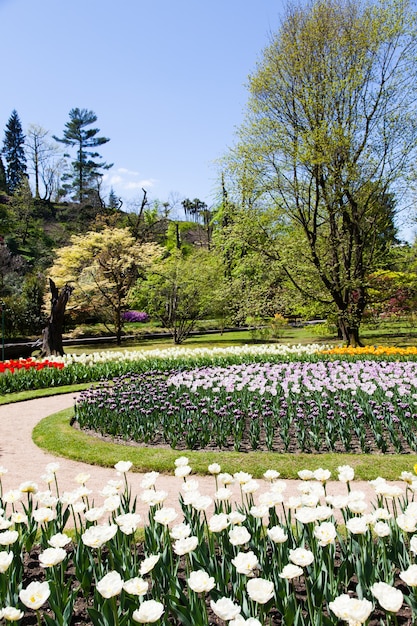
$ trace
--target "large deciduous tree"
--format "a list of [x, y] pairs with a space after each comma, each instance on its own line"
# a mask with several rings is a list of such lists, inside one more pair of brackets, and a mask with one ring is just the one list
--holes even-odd
[[235, 186], [236, 224], [243, 213], [246, 220], [247, 241], [273, 260], [278, 260], [291, 283], [304, 292], [305, 297], [328, 299], [334, 307], [341, 336], [350, 345], [360, 344], [359, 327], [367, 300], [367, 278], [378, 265], [393, 239], [393, 219], [399, 194], [416, 156], [417, 119], [415, 113], [416, 83], [416, 17], [408, 0], [382, 0], [373, 4], [356, 0], [316, 0], [305, 6], [295, 5], [288, 8], [279, 30], [270, 43], [249, 82], [250, 95], [247, 117], [240, 130], [238, 143], [229, 156], [229, 174]]
[[29, 171], [33, 175], [35, 187], [35, 199], [51, 200], [53, 194], [57, 192], [58, 182], [63, 169], [63, 159], [59, 152], [57, 144], [52, 143], [48, 138], [49, 131], [36, 124], [31, 124], [28, 129], [26, 140], [26, 149], [28, 154], [29, 166]]
[[13, 194], [15, 190], [20, 184], [26, 173], [26, 159], [24, 147], [25, 140], [20, 119], [16, 110], [13, 110], [6, 126], [3, 147], [3, 153], [7, 164], [6, 169], [7, 189], [9, 193]]
[[94, 149], [107, 143], [109, 138], [97, 136], [99, 132], [99, 128], [88, 128], [98, 120], [95, 112], [85, 109], [73, 108], [69, 113], [70, 120], [66, 123], [62, 138], [52, 137], [57, 141], [68, 147], [76, 147], [76, 157], [71, 163], [72, 171], [63, 177], [67, 181], [64, 186], [66, 190], [73, 193], [74, 199], [81, 203], [91, 200], [91, 196], [99, 194], [100, 183], [104, 171], [113, 166], [100, 160], [100, 154]]
[[143, 276], [151, 264], [161, 253], [161, 249], [157, 244], [147, 243], [141, 244], [137, 243], [127, 228], [104, 227], [100, 232], [90, 232], [72, 237], [70, 245], [58, 250], [55, 263], [50, 273], [58, 286], [69, 283], [75, 287], [73, 302], [85, 311], [109, 325], [116, 332], [117, 344], [121, 343], [124, 323], [123, 312], [127, 310], [129, 293], [139, 276]]

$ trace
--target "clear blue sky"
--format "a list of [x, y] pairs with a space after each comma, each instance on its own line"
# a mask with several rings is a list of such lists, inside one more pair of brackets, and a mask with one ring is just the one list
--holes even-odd
[[236, 128], [241, 123], [248, 96], [246, 84], [273, 32], [278, 29], [285, 0], [0, 0], [0, 16], [2, 47], [2, 95], [0, 99], [0, 141], [2, 146], [5, 126], [13, 109], [17, 110], [25, 133], [32, 122], [61, 137], [70, 109], [77, 107], [94, 111], [98, 118], [96, 126], [111, 141], [99, 150], [106, 161], [115, 163], [106, 180], [107, 194], [111, 186], [126, 202], [141, 198], [141, 187], [146, 187], [150, 199], [169, 200], [173, 195], [180, 199], [197, 197], [211, 206], [218, 188], [217, 169], [212, 163], [224, 154], [233, 142]]

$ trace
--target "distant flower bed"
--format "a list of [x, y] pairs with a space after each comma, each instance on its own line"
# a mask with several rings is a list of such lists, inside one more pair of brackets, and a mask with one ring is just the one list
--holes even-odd
[[417, 347], [412, 346], [403, 348], [392, 346], [366, 346], [362, 347], [336, 347], [323, 350], [322, 354], [346, 356], [361, 356], [387, 357], [403, 356], [401, 357], [417, 356]]
[[105, 351], [79, 355], [73, 354], [68, 354], [61, 358], [66, 365], [76, 363], [90, 364], [111, 362], [158, 361], [167, 363], [174, 363], [180, 361], [201, 362], [231, 361], [235, 359], [252, 360], [259, 359], [263, 360], [281, 358], [298, 358], [302, 357], [311, 358], [331, 348], [329, 346], [317, 344], [298, 345], [276, 344], [253, 345], [235, 346], [223, 348], [218, 347], [204, 348], [189, 348], [185, 346], [164, 349]]
[[149, 316], [146, 312], [136, 311], [127, 311], [123, 313], [122, 317], [125, 322], [132, 323], [144, 323], [149, 321]]
[[46, 368], [54, 368], [60, 370], [64, 369], [64, 363], [61, 361], [52, 361], [48, 359], [39, 360], [31, 358], [26, 359], [18, 359], [8, 360], [0, 362], [0, 373], [14, 373], [20, 371], [25, 371], [32, 370], [41, 371]]
[[[116, 463], [114, 474], [97, 494], [88, 489], [89, 474], [78, 474], [72, 491], [59, 491], [59, 463], [49, 463], [45, 471], [46, 490], [30, 480], [9, 491], [1, 491], [1, 476], [8, 470], [0, 466], [0, 621], [32, 625], [127, 626], [156, 623], [162, 626], [225, 624], [229, 626], [298, 626], [350, 624], [417, 624], [417, 535], [416, 476], [409, 471], [401, 474], [402, 486], [387, 482], [382, 476], [371, 482], [375, 495], [371, 502], [355, 484], [353, 467], [340, 465], [337, 478], [343, 486], [339, 495], [331, 495], [328, 483], [332, 473], [325, 469], [300, 469], [296, 493], [289, 494], [288, 486], [275, 469], [268, 469], [260, 482], [243, 470], [231, 475], [223, 472], [216, 462], [207, 468], [213, 477], [212, 494], [202, 494], [185, 456], [175, 460], [175, 472], [181, 486], [175, 506], [165, 504], [168, 493], [158, 487], [159, 472], [151, 472], [134, 481], [141, 486], [134, 495], [128, 473], [132, 465], [128, 460]], [[146, 514], [138, 514], [138, 502], [142, 502]], [[141, 542], [134, 533], [143, 528]]]
[[157, 371], [123, 376], [97, 389], [82, 393], [76, 405], [75, 415], [81, 427], [128, 440], [155, 445], [166, 444], [179, 449], [214, 448], [218, 449], [320, 452], [417, 452], [417, 362], [338, 361], [296, 362], [238, 364], [225, 367], [208, 367], [178, 371], [169, 375]]
[[[204, 348], [196, 349], [183, 347], [160, 350], [126, 350], [97, 352], [79, 355], [69, 354], [62, 357], [54, 357], [55, 367], [48, 367], [48, 360], [38, 360], [34, 359], [13, 361], [6, 361], [3, 365], [6, 371], [9, 363], [17, 363], [18, 367], [13, 370], [15, 376], [0, 376], [0, 394], [19, 392], [25, 390], [93, 382], [129, 373], [137, 373], [154, 369], [164, 370], [174, 367], [191, 367], [209, 364], [219, 364], [258, 361], [273, 361], [287, 359], [316, 359], [318, 354], [325, 346], [313, 344], [305, 346], [265, 345], [224, 348]], [[28, 368], [23, 367], [27, 360], [34, 365]]]

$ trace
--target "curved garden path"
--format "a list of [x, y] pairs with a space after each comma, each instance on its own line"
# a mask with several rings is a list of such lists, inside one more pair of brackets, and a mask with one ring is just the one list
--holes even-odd
[[[32, 430], [40, 420], [59, 411], [73, 406], [76, 394], [64, 394], [0, 406], [0, 465], [8, 470], [1, 478], [4, 490], [15, 489], [23, 482], [30, 480], [36, 482], [42, 491], [47, 489], [47, 485], [42, 479], [47, 463], [58, 462], [60, 466], [57, 475], [60, 492], [73, 490], [78, 486], [74, 479], [81, 472], [86, 472], [91, 475], [87, 485], [94, 493], [97, 506], [102, 498], [97, 494], [110, 479], [118, 478], [114, 468], [104, 468], [53, 456], [37, 447], [32, 440]], [[168, 491], [168, 497], [165, 502], [165, 506], [173, 506], [180, 512], [178, 496], [183, 480], [172, 475], [161, 475], [157, 479], [156, 488]], [[213, 496], [215, 488], [213, 476], [197, 476], [200, 494]], [[374, 488], [366, 482], [356, 480], [351, 487], [364, 491], [368, 500], [374, 500]], [[141, 493], [140, 483], [143, 475], [138, 473], [130, 472], [128, 478], [134, 495]], [[328, 494], [346, 493], [346, 486], [336, 481], [330, 481], [328, 485]], [[286, 500], [288, 496], [298, 494], [297, 487], [300, 481], [286, 480], [287, 488], [284, 495]], [[138, 512], [146, 515], [148, 507], [138, 499]], [[261, 479], [259, 493], [266, 490], [266, 484]], [[234, 492], [236, 500], [240, 499], [236, 486]], [[121, 460], [128, 460], [128, 454], [121, 456]]]

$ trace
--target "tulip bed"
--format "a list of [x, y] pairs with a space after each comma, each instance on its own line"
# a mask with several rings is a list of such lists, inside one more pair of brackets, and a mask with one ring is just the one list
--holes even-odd
[[[414, 498], [417, 488], [417, 477], [411, 472], [402, 473], [402, 488], [379, 478], [373, 482], [375, 501], [367, 503], [364, 493], [356, 489], [352, 467], [339, 466], [337, 479], [344, 485], [344, 495], [329, 496], [326, 488], [331, 473], [324, 469], [299, 471], [297, 495], [286, 496], [287, 485], [275, 470], [266, 470], [262, 484], [243, 471], [230, 475], [221, 472], [220, 464], [211, 464], [208, 469], [213, 477], [213, 495], [202, 495], [185, 456], [175, 461], [175, 475], [183, 480], [176, 507], [164, 505], [168, 494], [158, 488], [158, 472], [142, 475], [139, 496], [149, 509], [145, 520], [138, 513], [128, 473], [132, 463], [123, 460], [115, 465], [117, 473], [97, 495], [88, 490], [88, 474], [77, 475], [73, 491], [59, 493], [59, 463], [48, 464], [44, 478], [49, 488], [43, 491], [32, 481], [6, 492], [0, 491], [0, 620], [23, 624], [121, 626], [139, 623], [169, 625], [207, 626], [214, 623], [235, 626], [283, 625], [296, 626], [351, 624], [413, 624], [417, 622], [417, 504]], [[134, 535], [142, 527], [141, 541]]]
[[24, 359], [2, 362], [0, 370], [0, 394], [5, 394], [22, 391], [107, 380], [124, 374], [139, 373], [152, 369], [165, 370], [172, 367], [187, 368], [195, 366], [274, 361], [298, 359], [315, 359], [320, 352], [330, 346], [313, 344], [307, 345], [289, 345], [265, 344], [266, 345], [223, 348], [197, 348], [189, 349], [184, 347], [161, 350], [133, 350], [97, 352], [79, 355], [69, 354], [62, 357], [54, 357], [53, 363], [46, 359]]
[[82, 394], [76, 404], [75, 415], [80, 427], [122, 439], [152, 445], [169, 445], [175, 449], [262, 450], [281, 452], [357, 452], [408, 453], [417, 451], [417, 361], [394, 362], [359, 360], [354, 362], [342, 361], [295, 361], [283, 363], [258, 363], [205, 367], [168, 373], [153, 371], [137, 375], [126, 375]]
[[48, 359], [38, 360], [31, 358], [27, 359], [13, 359], [0, 362], [0, 374], [9, 373], [14, 373], [20, 371], [25, 371], [34, 370], [38, 372], [46, 368], [61, 370], [65, 367], [63, 362], [52, 361]]

